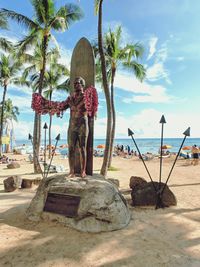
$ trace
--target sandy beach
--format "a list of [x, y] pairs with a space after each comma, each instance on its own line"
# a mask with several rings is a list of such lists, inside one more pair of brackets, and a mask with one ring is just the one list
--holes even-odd
[[[33, 175], [33, 165], [27, 161], [27, 155], [9, 155], [9, 157], [13, 157], [18, 159], [21, 166], [19, 169], [10, 170], [3, 164], [0, 165], [0, 198], [1, 202], [0, 211], [0, 266], [27, 267], [31, 266], [46, 267], [54, 266], [59, 267], [63, 266], [76, 267], [80, 266], [87, 267], [116, 267], [127, 266], [140, 267], [175, 266], [196, 267], [200, 266], [200, 207], [199, 203], [200, 187], [200, 165], [196, 166], [189, 165], [188, 161], [179, 158], [169, 181], [169, 186], [175, 195], [178, 203], [176, 207], [155, 210], [154, 208], [138, 208], [130, 207], [132, 218], [128, 227], [121, 230], [97, 234], [83, 233], [63, 226], [55, 222], [46, 222], [34, 223], [26, 219], [25, 212], [36, 191], [36, 186], [30, 189], [22, 189], [9, 193], [4, 193], [3, 180], [11, 175], [21, 175], [22, 178], [37, 178], [41, 175]], [[120, 189], [129, 189], [129, 180], [132, 175], [143, 177], [149, 181], [149, 179], [142, 163], [138, 158], [134, 157], [130, 159], [115, 157], [112, 164], [118, 171], [108, 171], [108, 178], [117, 178], [120, 182]], [[155, 158], [146, 163], [154, 180], [158, 181], [159, 173], [159, 159]], [[162, 180], [165, 181], [171, 168], [174, 158], [163, 159], [163, 163]], [[102, 158], [94, 158], [94, 173], [99, 173], [102, 161]], [[58, 155], [54, 163], [63, 165], [68, 172], [68, 164], [67, 159], [62, 159]], [[130, 202], [130, 196], [126, 196], [128, 201]]]

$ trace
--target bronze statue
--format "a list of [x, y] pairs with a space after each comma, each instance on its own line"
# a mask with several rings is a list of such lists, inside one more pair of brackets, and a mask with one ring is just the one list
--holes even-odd
[[64, 110], [70, 108], [70, 116], [68, 132], [68, 138], [69, 160], [69, 164], [70, 170], [69, 177], [75, 177], [75, 150], [77, 143], [79, 148], [80, 153], [81, 177], [86, 177], [87, 146], [87, 142], [89, 130], [88, 123], [88, 116], [91, 117], [97, 116], [96, 115], [98, 104], [98, 98], [97, 93], [95, 88], [91, 86], [88, 88], [84, 89], [85, 85], [85, 80], [81, 77], [77, 77], [74, 81], [74, 92], [64, 101], [60, 102], [56, 102], [47, 100], [37, 93], [33, 94], [32, 104], [32, 108], [39, 114], [45, 114], [49, 113], [53, 115], [61, 116]]

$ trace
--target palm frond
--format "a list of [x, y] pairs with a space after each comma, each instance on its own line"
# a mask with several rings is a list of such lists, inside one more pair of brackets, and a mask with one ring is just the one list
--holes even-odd
[[95, 0], [94, 3], [95, 16], [96, 15], [97, 15], [99, 11], [99, 6], [100, 0]]
[[25, 69], [22, 74], [22, 75], [25, 79], [29, 76], [28, 75], [36, 72], [36, 67], [34, 63], [33, 65], [29, 66], [26, 68]]
[[14, 77], [16, 78], [12, 79], [12, 84], [16, 85], [17, 86], [25, 86], [30, 87], [31, 84], [30, 83], [28, 80], [24, 79], [24, 77]]
[[60, 50], [59, 45], [56, 39], [52, 33], [51, 36], [50, 36], [52, 41], [55, 45], [56, 46], [56, 50], [60, 51], [58, 50]]
[[76, 21], [81, 19], [83, 17], [83, 13], [80, 7], [74, 4], [66, 4], [66, 5], [60, 8], [57, 12], [54, 19], [53, 18], [51, 22], [50, 20], [50, 25], [56, 30], [65, 30], [66, 28], [68, 29], [71, 24]]
[[71, 88], [70, 90], [70, 79], [69, 78], [67, 79], [62, 83], [56, 87], [56, 90], [59, 91], [63, 91], [70, 92]]
[[130, 70], [131, 69], [133, 70], [136, 77], [137, 78], [141, 81], [143, 81], [146, 76], [146, 71], [143, 65], [136, 62], [137, 61], [132, 61], [129, 63], [130, 62], [125, 62], [124, 61], [123, 66], [126, 68]]
[[39, 25], [35, 22], [30, 19], [26, 16], [15, 12], [15, 11], [8, 10], [8, 9], [3, 8], [1, 9], [0, 10], [0, 16], [5, 16], [3, 17], [9, 18], [17, 22], [17, 23], [22, 25], [29, 29], [35, 29], [39, 27]]
[[6, 52], [12, 52], [14, 48], [13, 44], [11, 44], [13, 43], [9, 41], [5, 38], [0, 37], [0, 48]]
[[1, 15], [0, 18], [0, 28], [8, 30], [8, 25], [7, 18], [5, 16]]
[[16, 46], [18, 49], [19, 56], [23, 54], [28, 49], [32, 46], [37, 43], [38, 39], [37, 36], [38, 38], [39, 31], [34, 31], [36, 30], [32, 31], [33, 32], [29, 33], [29, 35], [24, 37], [24, 39], [20, 40], [16, 45]]

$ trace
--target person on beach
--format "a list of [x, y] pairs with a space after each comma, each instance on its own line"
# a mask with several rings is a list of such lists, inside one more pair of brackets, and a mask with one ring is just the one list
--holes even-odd
[[193, 145], [191, 150], [193, 159], [191, 163], [191, 164], [195, 166], [196, 165], [198, 165], [199, 161], [199, 155], [200, 151], [198, 147], [196, 146], [198, 145]]
[[53, 115], [61, 116], [64, 110], [70, 108], [70, 116], [68, 132], [68, 142], [69, 158], [68, 156], [70, 171], [68, 177], [75, 177], [75, 148], [78, 143], [80, 153], [81, 173], [82, 178], [86, 176], [86, 170], [87, 148], [87, 142], [89, 131], [88, 120], [88, 116], [92, 117], [96, 116], [98, 105], [98, 98], [97, 94], [96, 89], [92, 86], [84, 90], [85, 84], [85, 80], [81, 77], [77, 77], [74, 81], [74, 91], [65, 101], [59, 102], [49, 101], [45, 99], [39, 94], [33, 94], [32, 107], [37, 113], [41, 114], [45, 114], [49, 113]]

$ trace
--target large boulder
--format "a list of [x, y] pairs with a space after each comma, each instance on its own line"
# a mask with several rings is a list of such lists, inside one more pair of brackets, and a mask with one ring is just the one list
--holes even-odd
[[22, 180], [22, 178], [18, 176], [11, 176], [7, 178], [3, 181], [4, 185], [4, 188], [5, 192], [12, 192], [19, 188], [21, 188]]
[[14, 162], [9, 163], [7, 166], [8, 169], [13, 169], [20, 168], [20, 164], [16, 162], [12, 161]]
[[[146, 182], [144, 178], [138, 177], [131, 177], [131, 179], [130, 183], [132, 187], [131, 198], [132, 196], [132, 205], [135, 206], [155, 206], [159, 203], [157, 203], [158, 199], [158, 195], [156, 194], [155, 189], [156, 187], [156, 191], [159, 187], [159, 183], [157, 182]], [[177, 201], [175, 196], [168, 186], [166, 186], [163, 193], [161, 198], [162, 200], [162, 204], [160, 204], [164, 207], [167, 207], [175, 205], [177, 205]], [[161, 191], [165, 184], [161, 182]]]
[[27, 211], [27, 215], [30, 220], [37, 221], [42, 219], [49, 220], [58, 221], [68, 226], [84, 232], [96, 232], [117, 230], [127, 226], [130, 220], [130, 213], [124, 198], [120, 193], [116, 186], [109, 182], [101, 176], [96, 175], [94, 176], [88, 176], [85, 178], [72, 178], [66, 179], [64, 175], [54, 175], [56, 176], [46, 178], [42, 180], [34, 197]]

